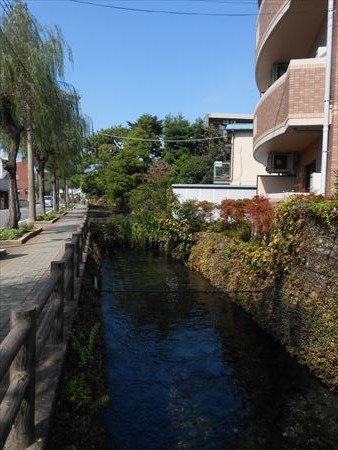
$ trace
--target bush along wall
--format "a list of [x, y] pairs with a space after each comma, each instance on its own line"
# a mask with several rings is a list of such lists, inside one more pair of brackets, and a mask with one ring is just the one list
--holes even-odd
[[199, 233], [196, 244], [192, 246], [188, 263], [191, 268], [200, 271], [216, 287], [225, 292], [230, 292], [233, 299], [237, 302], [265, 329], [284, 345], [289, 353], [296, 356], [301, 363], [307, 365], [311, 371], [333, 390], [338, 391], [338, 202], [310, 196], [293, 197], [279, 205], [275, 211], [268, 238], [260, 239], [254, 237], [244, 240], [240, 238], [240, 234], [228, 235], [208, 231]]

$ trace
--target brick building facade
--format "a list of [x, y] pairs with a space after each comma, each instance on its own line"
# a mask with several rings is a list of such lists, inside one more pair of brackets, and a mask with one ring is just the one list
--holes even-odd
[[16, 173], [17, 180], [17, 184], [18, 194], [19, 200], [27, 200], [28, 202], [28, 166], [27, 161], [23, 160], [24, 161], [17, 162], [17, 175]]

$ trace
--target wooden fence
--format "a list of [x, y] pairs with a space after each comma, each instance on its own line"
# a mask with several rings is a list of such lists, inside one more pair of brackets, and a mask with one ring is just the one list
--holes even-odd
[[72, 236], [71, 242], [67, 243], [64, 255], [61, 260], [52, 262], [50, 274], [43, 286], [37, 293], [29, 308], [20, 310], [12, 310], [10, 320], [10, 331], [0, 345], [0, 383], [9, 376], [8, 388], [0, 405], [0, 449], [3, 449], [8, 437], [10, 450], [23, 450], [33, 443], [35, 431], [34, 419], [35, 413], [35, 369], [47, 342], [58, 344], [63, 341], [64, 309], [64, 301], [74, 301], [74, 295], [75, 279], [80, 275], [80, 266], [85, 250], [88, 233], [88, 217]]

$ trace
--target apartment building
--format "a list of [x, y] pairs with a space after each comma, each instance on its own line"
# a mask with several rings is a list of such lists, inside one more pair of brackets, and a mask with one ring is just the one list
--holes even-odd
[[261, 97], [254, 114], [253, 153], [255, 159], [265, 165], [268, 175], [258, 177], [258, 194], [272, 194], [294, 191], [307, 192], [312, 191], [331, 196], [334, 191], [335, 173], [338, 169], [338, 31], [336, 7], [337, 0], [259, 0], [259, 13], [256, 34], [256, 81]]

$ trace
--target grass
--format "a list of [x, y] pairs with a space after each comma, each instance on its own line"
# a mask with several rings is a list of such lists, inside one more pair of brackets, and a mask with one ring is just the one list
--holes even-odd
[[57, 217], [59, 217], [60, 213], [60, 212], [55, 211], [51, 211], [47, 213], [46, 214], [37, 216], [36, 221], [48, 221], [52, 220]]
[[60, 216], [65, 213], [66, 209], [65, 208], [61, 208], [57, 211], [55, 211], [53, 210], [46, 213], [47, 214], [37, 216], [36, 221], [50, 221]]
[[18, 239], [25, 234], [30, 231], [34, 228], [34, 224], [23, 224], [17, 229], [8, 229], [4, 228], [0, 229], [0, 240], [14, 240]]

